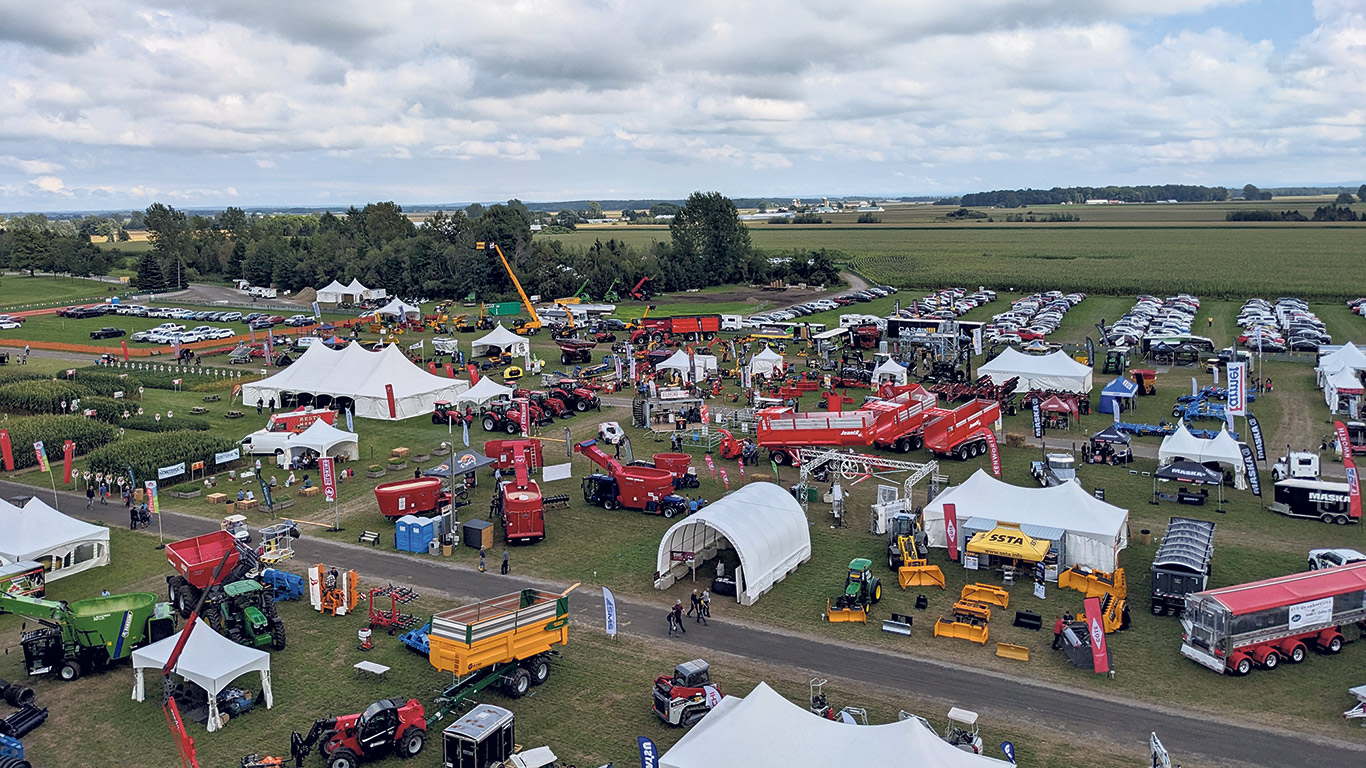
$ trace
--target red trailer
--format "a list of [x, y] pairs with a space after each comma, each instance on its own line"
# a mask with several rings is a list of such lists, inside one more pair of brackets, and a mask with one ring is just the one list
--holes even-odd
[[231, 533], [221, 530], [166, 545], [165, 550], [168, 561], [190, 584], [202, 590], [214, 584], [213, 575], [220, 562], [224, 564], [220, 573], [220, 581], [234, 570], [239, 562], [239, 551], [236, 541]]
[[906, 452], [921, 447], [921, 434], [927, 419], [946, 412], [935, 407], [936, 397], [922, 389], [904, 392], [889, 400], [872, 401], [856, 411], [842, 412], [823, 411], [798, 413], [789, 407], [773, 407], [759, 411], [756, 430], [758, 444], [770, 450], [770, 459], [780, 464], [792, 463], [797, 448], [812, 446], [876, 446]]
[[927, 423], [924, 428], [924, 443], [937, 456], [950, 456], [962, 460], [984, 454], [988, 449], [985, 433], [993, 429], [1000, 419], [1000, 407], [997, 401], [978, 399], [968, 402]]
[[644, 318], [640, 321], [640, 327], [648, 332], [653, 340], [662, 341], [670, 336], [678, 335], [694, 341], [701, 340], [711, 340], [720, 332], [721, 319], [719, 314], [713, 315], [680, 316]]
[[[527, 445], [516, 445], [510, 447], [514, 472], [512, 480], [504, 482], [500, 490], [505, 541], [510, 544], [534, 543], [543, 540], [546, 534], [543, 511], [543, 498], [538, 486], [531, 478]], [[531, 443], [539, 446], [539, 441], [519, 441], [523, 443]]]
[[524, 452], [530, 467], [534, 469], [543, 466], [541, 441], [532, 439], [498, 439], [485, 442], [485, 454], [487, 458], [493, 459], [495, 468], [504, 471], [515, 469], [516, 454], [519, 450]]
[[1366, 562], [1312, 571], [1187, 595], [1182, 623], [1182, 655], [1214, 671], [1237, 675], [1249, 674], [1254, 665], [1273, 670], [1282, 660], [1297, 664], [1306, 658], [1308, 647], [1327, 654], [1337, 654], [1347, 642], [1359, 639], [1366, 624]]
[[436, 477], [422, 477], [379, 484], [374, 490], [380, 512], [388, 518], [396, 518], [411, 514], [417, 515], [440, 511], [451, 503], [450, 493], [443, 488], [444, 479]]

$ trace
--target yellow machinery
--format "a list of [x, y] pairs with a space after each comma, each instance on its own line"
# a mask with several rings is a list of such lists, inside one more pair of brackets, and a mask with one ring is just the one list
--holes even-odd
[[968, 600], [960, 600], [951, 607], [956, 618], [963, 619], [968, 619], [985, 623], [990, 622], [991, 610], [989, 604]]
[[996, 605], [1004, 609], [1009, 607], [1009, 594], [1005, 589], [991, 585], [978, 583], [965, 585], [960, 595], [960, 600]]
[[987, 625], [941, 618], [935, 622], [933, 633], [934, 637], [945, 637], [968, 640], [983, 646], [987, 642], [989, 633]]
[[830, 623], [842, 623], [851, 622], [866, 623], [869, 608], [880, 600], [882, 594], [880, 579], [871, 573], [871, 560], [864, 558], [855, 558], [849, 565], [844, 592], [832, 601], [828, 599], [825, 617]]
[[492, 250], [497, 253], [519, 296], [530, 318], [514, 330], [519, 335], [527, 336], [534, 334], [542, 328], [542, 322], [527, 294], [523, 289], [508, 260], [498, 244], [490, 242], [478, 242], [475, 248], [479, 250]]
[[1059, 587], [1076, 590], [1088, 598], [1099, 598], [1103, 615], [1104, 631], [1108, 633], [1127, 628], [1127, 578], [1123, 568], [1118, 568], [1113, 574], [1090, 569], [1079, 565], [1075, 565], [1059, 573], [1058, 582]]
[[1001, 642], [998, 642], [996, 646], [996, 655], [1001, 657], [1023, 661], [1029, 661], [1029, 648], [1025, 646]]
[[918, 516], [899, 512], [888, 521], [888, 567], [897, 572], [898, 582], [903, 590], [912, 586], [936, 586], [946, 590], [946, 580], [941, 568], [930, 564], [921, 554], [926, 548], [927, 537], [921, 528]]
[[336, 568], [319, 564], [308, 568], [308, 586], [310, 602], [314, 608], [322, 613], [337, 616], [345, 615], [354, 609], [359, 599], [358, 588], [358, 576], [355, 570], [342, 571]]

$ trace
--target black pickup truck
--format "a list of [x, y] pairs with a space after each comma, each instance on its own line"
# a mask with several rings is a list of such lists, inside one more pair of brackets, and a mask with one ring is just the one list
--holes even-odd
[[122, 329], [114, 327], [104, 327], [90, 332], [91, 339], [101, 339], [121, 337], [125, 335], [126, 331]]

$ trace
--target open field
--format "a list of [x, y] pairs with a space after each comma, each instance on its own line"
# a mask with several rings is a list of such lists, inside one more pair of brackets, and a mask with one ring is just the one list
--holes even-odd
[[98, 300], [124, 288], [111, 283], [77, 278], [44, 276], [31, 277], [26, 275], [6, 274], [0, 280], [0, 311], [22, 311], [28, 309], [55, 306], [87, 299]]

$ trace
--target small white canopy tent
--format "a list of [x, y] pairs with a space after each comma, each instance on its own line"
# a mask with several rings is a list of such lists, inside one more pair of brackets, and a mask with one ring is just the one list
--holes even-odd
[[942, 768], [980, 768], [1007, 767], [1010, 763], [960, 750], [942, 739], [917, 718], [877, 725], [858, 725], [828, 720], [784, 698], [762, 681], [744, 697], [728, 695], [658, 760], [659, 768], [712, 768], [742, 764], [746, 768], [811, 768], [833, 766], [908, 766]]
[[110, 563], [109, 529], [69, 517], [34, 497], [21, 507], [0, 499], [0, 564], [10, 564], [21, 561], [41, 562], [47, 572], [45, 579], [51, 581]]
[[1345, 370], [1355, 373], [1366, 370], [1366, 355], [1353, 343], [1349, 341], [1339, 349], [1322, 357], [1316, 368], [1318, 383], [1320, 387], [1324, 386], [1328, 377], [1332, 374]]
[[781, 373], [784, 366], [784, 357], [765, 345], [765, 348], [754, 355], [751, 359], [749, 365], [749, 372], [751, 376], [756, 375], [774, 376]]
[[1348, 368], [1341, 368], [1335, 371], [1323, 375], [1323, 385], [1325, 401], [1333, 414], [1343, 410], [1353, 412], [1353, 400], [1357, 401], [1357, 414], [1360, 407], [1359, 402], [1366, 388], [1357, 372]]
[[1242, 489], [1246, 486], [1245, 467], [1239, 443], [1223, 428], [1214, 439], [1201, 439], [1192, 434], [1184, 424], [1180, 424], [1174, 433], [1165, 437], [1159, 447], [1159, 465], [1166, 465], [1181, 458], [1201, 464], [1210, 463], [1228, 464], [1234, 473], [1235, 488]]
[[673, 559], [673, 552], [691, 552], [696, 565], [713, 558], [721, 548], [732, 547], [739, 556], [740, 566], [735, 572], [737, 602], [751, 606], [760, 596], [811, 556], [809, 528], [804, 510], [788, 491], [773, 483], [755, 482], [734, 491], [672, 526], [661, 539], [658, 551], [656, 589], [666, 589], [689, 572], [688, 563]]
[[346, 300], [348, 288], [335, 279], [331, 283], [317, 291], [317, 301], [320, 303], [338, 303]]
[[877, 383], [889, 382], [898, 385], [906, 385], [908, 372], [906, 367], [889, 358], [872, 371], [872, 382]]
[[[208, 693], [209, 711], [207, 726], [210, 732], [218, 730], [220, 718], [216, 698], [218, 693], [239, 677], [253, 671], [258, 672], [267, 710], [273, 707], [273, 695], [270, 676], [270, 654], [262, 650], [245, 647], [219, 635], [201, 619], [197, 619], [196, 624], [172, 672], [202, 688]], [[132, 699], [140, 702], [145, 700], [145, 669], [151, 668], [158, 677], [170, 657], [181, 636], [177, 633], [132, 653], [135, 678]]]
[[[356, 344], [350, 344], [337, 351], [321, 344], [310, 345], [293, 364], [271, 377], [243, 385], [243, 402], [250, 403], [270, 398], [287, 405], [289, 397], [309, 401], [316, 407], [353, 407], [355, 417], [378, 419], [403, 419], [430, 414], [436, 401], [451, 401], [469, 387], [468, 382], [433, 375], [412, 363], [392, 344], [377, 352], [368, 351]], [[387, 386], [392, 387], [395, 404], [395, 417], [389, 414]]]
[[1012, 378], [1019, 377], [1017, 391], [1036, 389], [1084, 393], [1090, 393], [1093, 384], [1091, 368], [1073, 359], [1060, 350], [1043, 356], [1028, 355], [1008, 346], [1001, 354], [978, 368], [979, 375], [989, 375], [994, 384], [1000, 385]]
[[297, 457], [310, 450], [322, 456], [341, 457], [354, 461], [359, 459], [358, 438], [356, 434], [340, 429], [319, 419], [301, 433], [291, 436], [286, 445], [286, 453], [282, 458], [287, 466], [290, 460]]
[[358, 279], [354, 278], [346, 288], [347, 295], [354, 297], [352, 301], [356, 301], [385, 298], [389, 295], [386, 289], [373, 289], [365, 287]]
[[527, 354], [529, 350], [529, 340], [514, 333], [500, 323], [486, 335], [472, 342], [471, 347], [471, 357], [476, 357], [482, 354], [488, 354], [489, 348], [496, 348], [501, 351], [514, 356]]
[[699, 379], [704, 378], [718, 369], [717, 357], [711, 355], [694, 353], [691, 358], [685, 350], [679, 349], [671, 356], [656, 366], [656, 370], [677, 370], [686, 378], [690, 376], [695, 364], [696, 375]]
[[456, 397], [452, 402], [457, 403], [469, 402], [478, 405], [482, 405], [487, 402], [501, 398], [510, 398], [515, 388], [499, 384], [492, 378], [485, 376], [479, 379], [476, 384]]
[[407, 304], [400, 299], [395, 298], [383, 307], [376, 310], [373, 314], [391, 316], [402, 319], [413, 318], [420, 318], [421, 314], [420, 307]]
[[[924, 525], [931, 547], [955, 546], [963, 551], [963, 523], [973, 517], [1020, 524], [1061, 529], [1065, 532], [1059, 569], [1079, 564], [1110, 572], [1115, 570], [1118, 555], [1128, 544], [1128, 511], [1097, 499], [1078, 484], [1070, 482], [1047, 488], [1014, 486], [1000, 481], [980, 469], [966, 481], [943, 491], [924, 510]], [[946, 504], [954, 504], [958, 539], [953, 543], [947, 541], [944, 508]]]

